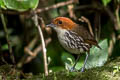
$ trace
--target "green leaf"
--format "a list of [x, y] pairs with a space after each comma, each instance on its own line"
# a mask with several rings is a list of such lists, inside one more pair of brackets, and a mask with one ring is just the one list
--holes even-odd
[[[100, 49], [96, 47], [95, 46], [90, 49], [90, 54], [87, 61], [85, 68], [88, 69], [90, 68], [103, 66], [106, 61], [107, 61], [108, 57], [108, 43], [107, 39], [103, 40], [99, 43], [99, 46], [103, 49]], [[78, 70], [83, 67], [84, 62], [85, 58], [85, 54], [84, 56], [81, 56], [79, 61], [77, 63], [75, 67], [76, 70]], [[72, 66], [69, 61], [69, 63], [65, 60], [63, 61], [67, 62], [67, 65], [69, 69], [72, 67], [75, 61], [75, 60], [73, 61]], [[66, 54], [63, 55], [64, 59], [67, 59], [64, 57], [68, 57], [68, 55], [64, 55]]]
[[107, 61], [108, 57], [108, 43], [107, 39], [104, 40], [99, 43], [99, 46], [103, 49], [100, 49], [96, 47], [91, 48], [90, 53], [90, 54], [87, 61], [86, 66], [87, 69], [90, 68], [103, 66], [106, 61]]
[[85, 54], [84, 56], [81, 56], [79, 61], [77, 63], [75, 67], [76, 70], [80, 70], [81, 67], [82, 69], [84, 62], [85, 58]]
[[8, 50], [8, 44], [6, 44], [2, 46], [2, 50]]
[[[108, 55], [108, 43], [107, 39], [104, 40], [99, 43], [99, 46], [103, 49], [100, 49], [96, 47], [95, 46], [90, 49], [90, 54], [87, 61], [85, 68], [88, 69], [90, 68], [103, 66], [106, 61], [107, 61]], [[76, 70], [78, 70], [83, 67], [84, 62], [85, 58], [85, 54], [84, 56], [81, 56], [79, 61], [77, 63], [75, 67]]]
[[70, 69], [70, 67], [71, 69], [74, 64], [75, 60], [73, 56], [69, 53], [63, 52], [61, 58], [62, 62], [64, 62], [66, 69], [70, 70], [68, 69]]
[[5, 5], [3, 1], [4, 0], [0, 0], [0, 8], [6, 9]]
[[60, 66], [53, 66], [55, 67], [51, 67], [49, 70], [49, 72], [54, 72], [64, 70], [64, 67]]
[[10, 9], [20, 11], [25, 11], [29, 9], [35, 9], [37, 6], [39, 2], [39, 0], [3, 0], [4, 3], [7, 8]]
[[107, 4], [111, 2], [111, 0], [102, 0], [103, 5], [106, 6], [107, 6]]

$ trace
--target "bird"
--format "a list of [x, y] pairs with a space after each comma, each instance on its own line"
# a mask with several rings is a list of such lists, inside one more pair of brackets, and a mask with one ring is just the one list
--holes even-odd
[[70, 71], [74, 71], [75, 69], [75, 67], [76, 65], [79, 60], [80, 56], [80, 54], [87, 53], [86, 56], [83, 67], [82, 66], [81, 72], [83, 72], [85, 68], [86, 63], [88, 59], [90, 53], [90, 49], [93, 45], [96, 46], [100, 48], [100, 47], [94, 37], [84, 25], [80, 24], [78, 24], [73, 21], [69, 18], [65, 17], [56, 17], [58, 18], [54, 18], [50, 24], [49, 24], [45, 26], [53, 28], [56, 31], [58, 39], [63, 48], [69, 52], [73, 54], [74, 54], [78, 55], [76, 60], [73, 66], [70, 70]]

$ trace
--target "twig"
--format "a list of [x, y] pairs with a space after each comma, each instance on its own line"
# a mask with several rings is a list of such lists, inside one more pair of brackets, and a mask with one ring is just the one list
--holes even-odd
[[70, 5], [68, 5], [68, 10], [69, 16], [75, 20], [77, 19], [76, 14], [75, 16], [74, 9], [73, 11], [74, 5], [72, 4]]
[[[46, 8], [37, 9], [36, 8], [35, 13], [39, 13], [53, 9], [55, 9], [69, 4], [76, 3], [79, 1], [75, 0], [69, 0], [67, 1], [58, 3], [51, 6], [45, 7]], [[23, 14], [27, 14], [31, 12], [31, 10], [23, 11], [25, 12], [20, 12], [12, 10], [1, 10], [0, 13], [7, 14], [16, 15]]]
[[38, 9], [34, 12], [39, 13], [40, 13], [44, 11], [47, 11], [51, 9], [55, 9], [66, 5], [71, 4], [77, 2], [74, 0], [69, 0], [67, 1], [58, 3], [51, 6], [46, 7], [41, 9]]
[[120, 22], [119, 11], [120, 7], [118, 3], [115, 13], [115, 15], [116, 17], [119, 30], [120, 30]]
[[[82, 5], [84, 6], [80, 6], [73, 9], [75, 10], [79, 10], [86, 9], [93, 9], [91, 10], [95, 9], [97, 11], [102, 11], [103, 13], [103, 11], [107, 13], [114, 25], [115, 30], [119, 30], [120, 28], [120, 24], [117, 22], [120, 21], [118, 18], [120, 17], [118, 17], [119, 15], [118, 16], [119, 11], [118, 13], [119, 9], [120, 6], [118, 4], [116, 11], [116, 15], [115, 17], [114, 13], [111, 12], [109, 8], [102, 5], [97, 6], [89, 5]], [[117, 17], [117, 18], [116, 19], [116, 17]]]
[[34, 17], [33, 18], [35, 25], [38, 29], [41, 40], [42, 44], [42, 49], [44, 62], [44, 68], [45, 74], [47, 77], [48, 73], [48, 67], [47, 62], [46, 49], [43, 35], [42, 31], [38, 22], [38, 17], [36, 13], [34, 13]]
[[98, 14], [98, 33], [97, 42], [100, 38], [101, 30], [101, 16], [102, 15]]
[[118, 35], [117, 38], [117, 40], [120, 40], [120, 35]]
[[101, 21], [100, 23], [101, 20], [100, 13], [96, 12], [95, 15], [94, 24], [95, 36], [95, 37], [97, 41], [100, 39], [101, 27]]
[[88, 25], [89, 30], [92, 36], [94, 36], [94, 34], [92, 28], [92, 27], [89, 20], [83, 16], [79, 19], [79, 21], [84, 22], [86, 22]]
[[102, 11], [103, 9], [103, 7], [91, 5], [81, 5], [79, 6], [74, 8], [74, 10], [85, 10], [85, 9], [89, 10]]
[[[36, 40], [37, 42], [37, 37], [35, 37], [29, 44], [29, 45], [24, 48], [24, 52], [26, 53], [20, 60], [17, 65], [17, 68], [21, 68], [23, 65], [24, 64], [28, 63], [34, 59], [37, 55], [40, 51], [41, 53], [42, 47], [42, 45], [41, 44], [32, 51], [31, 49], [33, 49], [33, 45], [34, 47], [36, 42], [37, 44]], [[49, 38], [45, 40], [46, 47], [51, 41], [51, 38]], [[28, 53], [29, 55], [30, 56], [27, 55]]]
[[4, 62], [6, 64], [8, 64], [5, 60], [3, 56], [2, 47], [0, 42], [0, 57], [3, 63]]
[[22, 12], [17, 11], [13, 10], [2, 10], [4, 9], [0, 10], [0, 13], [13, 15], [26, 14], [30, 13], [31, 10], [29, 10]]
[[25, 62], [28, 57], [28, 55], [26, 55], [29, 54], [31, 56], [30, 54], [32, 54], [32, 56], [35, 55], [31, 53], [33, 52], [28, 50], [34, 49], [32, 48], [34, 47], [36, 42], [37, 42], [37, 36], [35, 36], [29, 44], [24, 48], [24, 52], [26, 53], [28, 54], [25, 54], [20, 60], [17, 64], [17, 68], [21, 68], [23, 65], [24, 63], [25, 65]]
[[24, 53], [25, 52], [31, 56], [34, 57], [36, 57], [36, 53], [35, 55], [28, 47], [25, 47], [24, 49]]
[[108, 52], [110, 57], [112, 54], [112, 50], [113, 52], [114, 44], [116, 43], [116, 39], [114, 31], [111, 35], [112, 39], [110, 40], [109, 45]]
[[12, 51], [12, 47], [10, 42], [8, 33], [6, 24], [5, 19], [3, 14], [0, 14], [3, 25], [5, 35], [7, 42], [10, 55], [11, 59], [14, 65], [15, 63], [15, 61], [14, 56]]
[[38, 40], [38, 36], [35, 36], [33, 39], [26, 47], [30, 49], [34, 49], [33, 48], [37, 42]]
[[[40, 52], [42, 48], [42, 45], [39, 45], [36, 49], [35, 48], [33, 52], [36, 53]], [[45, 40], [46, 47], [51, 41], [51, 38], [49, 38]]]
[[42, 18], [38, 17], [38, 18], [41, 22], [41, 28], [44, 29], [45, 29], [46, 26], [45, 23]]
[[[25, 50], [26, 53], [28, 53], [31, 56], [27, 57], [27, 59], [25, 60], [25, 63], [29, 63], [33, 58], [35, 58], [37, 55], [42, 50], [42, 45], [40, 45], [32, 51], [30, 50], [29, 47], [24, 47], [28, 49]], [[51, 42], [51, 38], [49, 38], [45, 40], [46, 47]], [[29, 49], [29, 50], [28, 50]]]
[[103, 9], [104, 9], [110, 18], [114, 25], [115, 30], [119, 30], [119, 26], [116, 18], [113, 13], [112, 13], [108, 7], [104, 7]]

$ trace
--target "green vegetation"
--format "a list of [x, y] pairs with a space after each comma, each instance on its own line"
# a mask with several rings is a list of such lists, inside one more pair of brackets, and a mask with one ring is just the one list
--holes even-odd
[[[120, 57], [120, 5], [120, 0], [96, 0], [98, 1], [92, 0], [76, 0], [72, 1], [68, 0], [0, 0], [0, 80], [3, 79], [12, 80], [16, 79], [19, 80], [23, 79], [24, 80], [35, 80], [39, 79], [46, 80], [119, 80], [120, 78], [120, 63], [119, 65]], [[95, 37], [99, 44], [102, 49], [96, 48], [98, 47], [93, 46], [90, 51], [90, 55], [87, 62], [85, 72], [82, 73], [78, 71], [82, 66], [85, 58], [85, 54], [81, 55], [80, 59], [75, 68], [78, 72], [69, 72], [69, 69], [74, 65], [75, 61], [77, 55], [74, 55], [64, 50], [58, 41], [55, 31], [47, 28], [46, 29], [45, 25], [50, 23], [52, 19], [57, 17], [59, 16], [63, 16], [68, 17], [75, 21], [76, 23], [80, 24], [84, 24], [86, 28], [88, 28], [88, 24], [79, 22], [81, 21], [78, 20], [83, 16], [87, 18], [91, 24]], [[41, 39], [39, 36], [39, 32], [36, 26], [40, 26], [41, 27], [44, 38], [46, 44], [48, 68], [49, 74], [46, 78], [44, 71], [45, 66], [44, 66], [42, 43]], [[37, 21], [35, 21], [35, 16], [37, 13]]]

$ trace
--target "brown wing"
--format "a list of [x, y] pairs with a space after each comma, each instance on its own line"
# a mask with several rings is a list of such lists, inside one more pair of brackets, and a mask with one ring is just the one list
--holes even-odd
[[85, 42], [86, 43], [97, 46], [97, 47], [101, 49], [99, 45], [98, 44], [98, 43], [95, 39], [85, 27], [81, 25], [76, 25], [75, 29], [74, 27], [73, 30], [73, 31], [77, 33], [78, 35], [82, 37]]
[[96, 40], [94, 38], [86, 28], [82, 25], [80, 25], [76, 24], [76, 27], [73, 28], [74, 33], [75, 32], [85, 40], [85, 39], [92, 40]]

